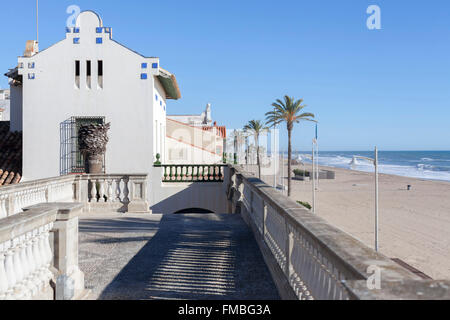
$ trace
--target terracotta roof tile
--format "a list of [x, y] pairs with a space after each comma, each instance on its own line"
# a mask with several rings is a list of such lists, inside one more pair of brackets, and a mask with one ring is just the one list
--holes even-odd
[[19, 183], [22, 175], [22, 132], [10, 132], [10, 122], [2, 121], [0, 124], [0, 186]]

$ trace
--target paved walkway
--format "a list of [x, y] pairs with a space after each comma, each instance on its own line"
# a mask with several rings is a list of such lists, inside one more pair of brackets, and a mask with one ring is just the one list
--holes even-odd
[[96, 215], [84, 215], [80, 221], [80, 267], [85, 273], [86, 287], [92, 290], [91, 299], [131, 299], [135, 300], [148, 299], [181, 299], [234, 300], [247, 299], [254, 300], [267, 299], [271, 300], [279, 299], [278, 293], [251, 232], [239, 215], [211, 214], [165, 215], [138, 215], [120, 214]]

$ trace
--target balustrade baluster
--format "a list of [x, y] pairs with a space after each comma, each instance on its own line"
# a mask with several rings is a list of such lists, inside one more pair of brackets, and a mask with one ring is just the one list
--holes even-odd
[[168, 174], [167, 173], [167, 168], [168, 170], [167, 166], [162, 167], [164, 168], [164, 181], [167, 181]]
[[14, 250], [12, 242], [12, 240], [6, 242], [5, 247], [6, 250], [5, 255], [5, 268], [7, 279], [8, 285], [8, 289], [6, 295], [6, 299], [11, 299], [15, 296], [14, 295], [13, 289], [16, 283], [16, 279], [13, 260]]
[[20, 238], [16, 238], [12, 240], [13, 244], [13, 255], [12, 260], [13, 258], [14, 271], [16, 279], [16, 283], [14, 287], [15, 294], [15, 298], [17, 299], [21, 299], [22, 298], [24, 294], [24, 290], [23, 289], [24, 287], [22, 282], [24, 278], [24, 272], [22, 264], [21, 255], [21, 251]]
[[23, 275], [22, 282], [24, 290], [24, 294], [25, 298], [31, 298], [31, 291], [28, 285], [28, 279], [30, 271], [30, 266], [28, 263], [27, 255], [26, 254], [27, 246], [27, 242], [26, 235], [24, 235], [20, 237], [20, 258], [22, 267]]
[[41, 280], [41, 269], [43, 262], [39, 249], [39, 230], [33, 230], [32, 247], [32, 251], [33, 259], [35, 262], [35, 270], [33, 274], [33, 280], [35, 287], [39, 290], [41, 289], [43, 284]]
[[26, 282], [28, 288], [34, 295], [37, 290], [37, 288], [34, 282], [34, 278], [36, 270], [36, 262], [33, 255], [33, 232], [28, 232], [26, 235], [25, 243], [26, 251], [26, 256], [28, 268], [28, 274], [26, 278]]
[[91, 188], [90, 193], [90, 197], [91, 197], [89, 202], [97, 202], [97, 188], [96, 181], [95, 179], [91, 179], [89, 180]]
[[121, 179], [119, 178], [117, 179], [115, 179], [115, 202], [120, 202], [121, 200], [121, 186], [120, 188]]
[[129, 193], [130, 195], [129, 182], [129, 177], [125, 177], [123, 180], [124, 184], [123, 194], [124, 198], [123, 200], [125, 203], [129, 203], [130, 202]]
[[97, 181], [99, 184], [98, 193], [99, 197], [98, 202], [105, 202], [104, 195], [105, 197], [105, 186], [106, 180], [104, 179], [98, 179]]
[[107, 191], [106, 195], [107, 197], [106, 202], [110, 203], [113, 202], [113, 190], [112, 183], [113, 185], [113, 180], [109, 179], [107, 179], [106, 182], [107, 187]]
[[46, 281], [50, 280], [53, 276], [52, 272], [50, 271], [50, 267], [52, 263], [53, 258], [53, 254], [50, 247], [49, 239], [50, 231], [53, 227], [53, 223], [52, 223], [45, 226], [44, 225], [42, 237], [43, 246], [42, 251], [43, 249], [43, 255], [45, 258], [45, 263], [44, 265], [46, 277]]
[[9, 286], [8, 281], [7, 275], [5, 267], [5, 263], [6, 253], [5, 244], [3, 243], [1, 244], [0, 245], [0, 300], [4, 300], [6, 298], [6, 294]]

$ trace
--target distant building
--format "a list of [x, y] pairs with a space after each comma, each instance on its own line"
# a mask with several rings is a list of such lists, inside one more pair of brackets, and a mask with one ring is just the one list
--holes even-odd
[[167, 118], [193, 126], [211, 126], [213, 122], [212, 123], [211, 112], [211, 104], [207, 104], [205, 111], [199, 115], [168, 115]]
[[0, 89], [0, 121], [9, 121], [10, 119], [10, 90], [8, 89]]
[[223, 162], [225, 140], [226, 138], [226, 127], [217, 125], [215, 121], [214, 124], [211, 115], [211, 106], [209, 103], [204, 112], [199, 115], [167, 115], [166, 148], [166, 153], [165, 157], [168, 164], [214, 164]]

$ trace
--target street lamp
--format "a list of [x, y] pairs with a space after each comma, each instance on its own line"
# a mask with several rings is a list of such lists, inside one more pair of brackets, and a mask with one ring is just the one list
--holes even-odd
[[304, 155], [304, 157], [310, 159], [312, 163], [312, 169], [310, 174], [310, 178], [312, 178], [312, 211], [315, 215], [316, 211], [316, 189], [317, 191], [316, 184], [316, 177], [315, 162], [314, 153], [315, 155], [314, 144], [313, 146], [312, 155]]
[[360, 156], [354, 156], [354, 159], [362, 159], [370, 162], [374, 164], [375, 170], [375, 249], [378, 253], [379, 245], [379, 215], [378, 208], [379, 196], [378, 189], [379, 185], [378, 176], [378, 149], [379, 148], [375, 147], [375, 157], [374, 159], [366, 157]]

